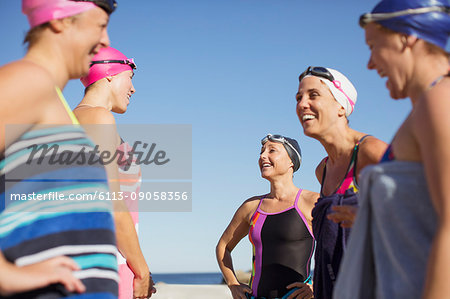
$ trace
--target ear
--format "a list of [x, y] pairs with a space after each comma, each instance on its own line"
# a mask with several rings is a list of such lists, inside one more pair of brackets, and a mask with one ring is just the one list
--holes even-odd
[[401, 41], [404, 49], [408, 47], [412, 47], [417, 41], [419, 39], [415, 36], [411, 35], [406, 35], [402, 34], [401, 37]]
[[54, 19], [56, 20], [51, 20], [49, 23], [51, 30], [57, 33], [59, 33], [63, 31], [64, 27], [65, 27], [63, 23], [63, 19]]
[[338, 112], [338, 116], [340, 117], [344, 116], [344, 117], [346, 116], [346, 112], [343, 106], [339, 105], [340, 106]]
[[57, 19], [56, 19], [49, 21], [50, 25], [50, 27], [53, 31], [57, 33], [61, 32], [66, 28], [72, 24], [73, 22], [72, 18], [68, 17], [69, 18]]

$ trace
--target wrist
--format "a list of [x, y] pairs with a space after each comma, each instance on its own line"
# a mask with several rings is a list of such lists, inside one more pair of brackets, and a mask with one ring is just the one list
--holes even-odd
[[149, 277], [149, 275], [150, 275], [148, 266], [146, 264], [141, 266], [136, 269], [132, 269], [132, 270], [134, 274], [135, 278], [140, 279], [145, 279]]

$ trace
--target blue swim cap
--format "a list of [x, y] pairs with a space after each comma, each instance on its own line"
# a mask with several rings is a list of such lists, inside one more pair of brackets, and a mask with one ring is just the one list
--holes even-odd
[[446, 46], [450, 32], [450, 9], [449, 0], [383, 0], [375, 6], [371, 13], [360, 16], [360, 25], [363, 27], [368, 23], [375, 21], [381, 25], [396, 32], [403, 33], [417, 37], [446, 50]]

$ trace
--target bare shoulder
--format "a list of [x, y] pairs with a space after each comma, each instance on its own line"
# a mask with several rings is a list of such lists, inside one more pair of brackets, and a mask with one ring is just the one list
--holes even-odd
[[116, 124], [115, 119], [111, 111], [107, 110], [106, 108], [100, 107], [85, 107], [79, 108], [74, 109], [74, 113], [82, 125], [83, 124]]
[[0, 110], [9, 112], [4, 117], [13, 116], [20, 123], [22, 118], [27, 118], [30, 123], [38, 121], [39, 114], [50, 105], [54, 105], [57, 95], [55, 89], [55, 83], [48, 72], [41, 67], [33, 63], [23, 60], [19, 60], [0, 67], [0, 88], [2, 91], [0, 98]]
[[360, 143], [358, 153], [358, 168], [361, 169], [368, 165], [378, 163], [386, 150], [388, 145], [383, 141], [377, 138], [372, 136], [368, 136]]
[[247, 221], [249, 224], [251, 220], [251, 218], [255, 212], [258, 206], [260, 201], [264, 196], [254, 196], [244, 201], [242, 205], [237, 209], [236, 215], [241, 217]]
[[412, 123], [413, 123], [414, 132], [420, 132], [424, 135], [430, 135], [430, 131], [436, 134], [442, 134], [438, 139], [446, 138], [448, 130], [450, 130], [450, 118], [448, 117], [450, 109], [450, 77], [445, 77], [444, 79], [426, 92], [423, 97], [416, 104], [411, 114]]
[[305, 202], [309, 205], [314, 205], [317, 201], [320, 195], [316, 192], [304, 189], [303, 188], [302, 195], [302, 196]]
[[[426, 92], [423, 99], [417, 102], [418, 108], [423, 107], [430, 106], [436, 108], [430, 111], [435, 111], [439, 113], [446, 114], [448, 115], [448, 110], [442, 111], [439, 107], [444, 107], [446, 108], [450, 106], [449, 100], [450, 96], [450, 77], [445, 77], [444, 79]], [[419, 108], [414, 110], [420, 110]], [[419, 114], [421, 113], [416, 113]]]
[[326, 158], [327, 157], [323, 158], [321, 162], [317, 166], [315, 171], [316, 177], [320, 184], [322, 184], [322, 182], [323, 174], [326, 162]]

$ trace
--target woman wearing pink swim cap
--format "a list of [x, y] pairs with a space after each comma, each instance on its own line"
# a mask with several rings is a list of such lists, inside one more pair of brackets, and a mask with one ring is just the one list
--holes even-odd
[[[109, 188], [104, 165], [89, 165], [85, 163], [51, 163], [46, 159], [39, 160], [29, 154], [29, 145], [44, 147], [52, 145], [56, 148], [47, 158], [59, 160], [64, 147], [66, 154], [81, 155], [95, 146], [78, 124], [76, 118], [70, 110], [61, 92], [69, 80], [86, 76], [91, 58], [102, 48], [110, 45], [106, 30], [109, 18], [108, 1], [30, 0], [22, 0], [22, 7], [30, 22], [31, 29], [27, 35], [28, 50], [25, 56], [0, 68], [0, 201], [0, 296], [11, 296], [15, 298], [117, 298], [117, 266], [114, 254], [116, 244], [112, 211], [108, 205], [78, 201], [68, 202], [68, 196], [83, 196], [96, 191], [108, 192]], [[54, 202], [46, 201], [44, 197], [64, 190], [64, 195]], [[26, 198], [18, 202], [12, 202], [11, 196], [20, 194]], [[41, 195], [45, 200], [33, 200], [35, 194]]]
[[[107, 124], [116, 127], [113, 113], [125, 113], [131, 97], [135, 91], [132, 80], [136, 66], [133, 59], [129, 59], [121, 52], [111, 47], [107, 47], [100, 50], [94, 57], [88, 74], [80, 79], [86, 88], [84, 97], [74, 111], [81, 124]], [[119, 299], [140, 298], [149, 298], [156, 292], [148, 266], [141, 251], [136, 233], [139, 216], [137, 202], [132, 200], [131, 194], [124, 194], [124, 202], [130, 212], [115, 212], [119, 253], [119, 274], [120, 278], [119, 289]], [[133, 162], [129, 166], [128, 158], [124, 158], [119, 162], [118, 175], [120, 186], [120, 191], [124, 193], [139, 192], [141, 175], [140, 166]], [[118, 150], [126, 155], [132, 155], [132, 147], [121, 139], [116, 132], [116, 137], [111, 147]]]
[[312, 212], [313, 222], [313, 232], [317, 242], [315, 257], [314, 284], [314, 298], [331, 298], [334, 284], [338, 274], [340, 262], [344, 253], [351, 226], [355, 216], [358, 194], [358, 175], [365, 166], [378, 162], [386, 148], [385, 143], [371, 136], [353, 129], [349, 127], [347, 118], [353, 111], [357, 98], [357, 93], [352, 83], [341, 73], [331, 68], [319, 67], [309, 67], [300, 75], [298, 92], [296, 96], [297, 102], [296, 110], [305, 135], [314, 138], [322, 144], [328, 155], [319, 164], [316, 169], [316, 176], [321, 185], [320, 197]]

